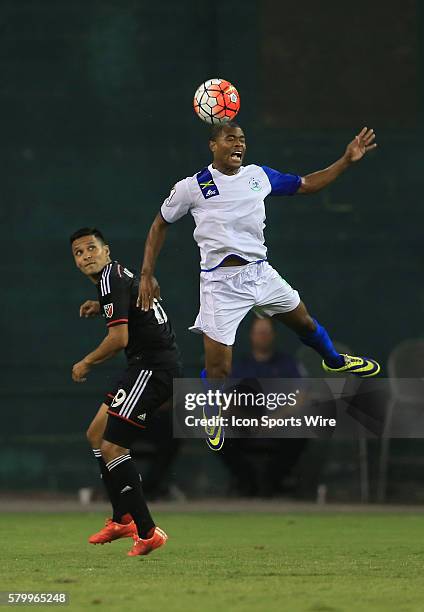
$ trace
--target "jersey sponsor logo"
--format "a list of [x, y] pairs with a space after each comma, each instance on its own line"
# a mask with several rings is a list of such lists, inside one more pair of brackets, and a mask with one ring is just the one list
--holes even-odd
[[253, 177], [249, 181], [249, 185], [251, 190], [256, 191], [261, 191], [263, 187], [261, 180]]
[[113, 315], [113, 303], [109, 303], [109, 304], [104, 305], [104, 309], [105, 315], [107, 318], [111, 318]]
[[127, 392], [123, 389], [119, 389], [117, 393], [115, 395], [113, 400], [111, 404], [111, 407], [116, 407], [122, 404], [125, 400], [127, 396]]
[[205, 168], [196, 175], [197, 182], [205, 199], [215, 196], [219, 195], [219, 191], [213, 180], [212, 174], [208, 168]]
[[123, 269], [124, 275], [125, 273], [128, 277], [133, 278], [134, 278], [134, 274], [126, 268]]
[[145, 421], [146, 417], [146, 413], [144, 413], [142, 414], [137, 416], [138, 419], [144, 421]]

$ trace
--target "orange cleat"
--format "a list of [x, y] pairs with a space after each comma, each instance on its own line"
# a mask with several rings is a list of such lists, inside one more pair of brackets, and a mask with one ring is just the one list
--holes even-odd
[[133, 548], [128, 552], [128, 556], [146, 555], [155, 549], [165, 545], [168, 538], [167, 534], [162, 530], [158, 527], [155, 527], [153, 535], [151, 538], [143, 540], [136, 535], [133, 536], [134, 542]]
[[137, 529], [134, 521], [124, 524], [113, 522], [111, 518], [108, 518], [105, 523], [105, 527], [98, 532], [89, 537], [88, 541], [92, 544], [102, 544], [109, 543], [120, 538], [137, 536]]

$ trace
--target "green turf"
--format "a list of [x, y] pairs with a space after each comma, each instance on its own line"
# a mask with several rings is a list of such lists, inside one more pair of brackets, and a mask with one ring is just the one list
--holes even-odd
[[126, 556], [132, 540], [126, 539], [103, 546], [93, 546], [86, 543], [87, 536], [102, 524], [104, 518], [96, 514], [1, 515], [0, 539], [2, 551], [0, 590], [68, 591], [71, 599], [69, 610], [105, 609], [109, 611], [186, 612], [276, 611], [347, 612], [359, 611], [404, 612], [424, 610], [424, 518], [416, 515], [356, 515], [336, 514], [314, 515], [238, 514], [167, 514], [156, 516], [160, 525], [170, 536], [167, 546], [146, 557], [130, 558]]

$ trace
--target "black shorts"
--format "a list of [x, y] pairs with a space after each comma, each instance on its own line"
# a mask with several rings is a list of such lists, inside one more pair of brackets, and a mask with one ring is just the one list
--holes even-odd
[[173, 388], [173, 379], [182, 376], [180, 367], [163, 370], [144, 369], [140, 364], [129, 365], [122, 377], [111, 392], [106, 395], [105, 402], [108, 406], [109, 417], [103, 437], [107, 441], [117, 444], [126, 448], [130, 448], [148, 426], [149, 420], [155, 411], [172, 398]]

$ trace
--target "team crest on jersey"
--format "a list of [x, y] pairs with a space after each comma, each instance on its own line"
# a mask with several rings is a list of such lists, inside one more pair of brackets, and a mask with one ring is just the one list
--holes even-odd
[[263, 189], [262, 183], [259, 179], [253, 178], [252, 177], [249, 181], [249, 185], [252, 191], [259, 191]]
[[109, 304], [104, 305], [104, 309], [105, 315], [107, 318], [111, 318], [113, 315], [113, 303], [109, 303]]

